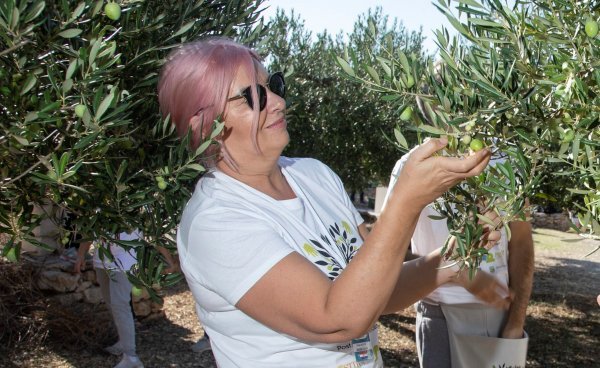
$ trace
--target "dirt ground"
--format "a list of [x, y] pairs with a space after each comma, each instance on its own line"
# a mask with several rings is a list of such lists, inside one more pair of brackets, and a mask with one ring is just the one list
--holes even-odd
[[[525, 328], [530, 336], [528, 359], [528, 367], [600, 367], [600, 308], [596, 302], [596, 297], [600, 292], [600, 251], [586, 258], [585, 255], [594, 248], [590, 241], [564, 243], [559, 247], [545, 247], [541, 244], [536, 244], [536, 265], [534, 287]], [[164, 304], [165, 316], [156, 320], [138, 323], [138, 353], [147, 368], [162, 367], [197, 367], [208, 368], [217, 367], [210, 351], [198, 355], [190, 350], [191, 346], [203, 333], [193, 308], [193, 300], [186, 285], [183, 283], [167, 291]], [[118, 358], [103, 353], [101, 347], [112, 343], [116, 335], [109, 326], [105, 328], [109, 331], [85, 345], [65, 339], [59, 341], [50, 337], [40, 346], [20, 346], [11, 351], [0, 351], [0, 367], [34, 367], [55, 368], [112, 367], [118, 362]], [[401, 313], [380, 318], [380, 341], [386, 367], [418, 367], [414, 341], [414, 326], [415, 314], [411, 308]], [[84, 329], [108, 321], [103, 304], [79, 328]], [[576, 237], [549, 230], [536, 230], [536, 240], [542, 236], [559, 237]]]

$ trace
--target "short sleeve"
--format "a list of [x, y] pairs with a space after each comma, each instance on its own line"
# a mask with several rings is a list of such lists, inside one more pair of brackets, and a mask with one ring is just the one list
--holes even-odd
[[263, 221], [248, 216], [241, 214], [225, 214], [209, 220], [205, 217], [193, 221], [189, 230], [185, 255], [185, 259], [181, 260], [183, 270], [187, 277], [191, 277], [199, 282], [205, 287], [219, 295], [229, 303], [234, 306], [248, 290], [277, 263], [293, 251], [278, 232]]

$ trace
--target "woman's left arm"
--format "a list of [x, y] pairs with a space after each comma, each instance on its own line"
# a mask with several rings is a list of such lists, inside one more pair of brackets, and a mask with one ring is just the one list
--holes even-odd
[[[426, 296], [441, 285], [451, 280], [456, 274], [455, 270], [447, 269], [439, 269], [442, 259], [439, 249], [427, 255], [412, 259], [405, 262], [393, 292], [387, 305], [382, 314], [388, 314], [395, 313], [402, 310], [420, 300]], [[369, 232], [364, 222], [359, 227], [359, 233], [363, 239], [367, 238]]]
[[440, 248], [428, 254], [413, 260], [405, 262], [393, 293], [383, 314], [395, 313], [412, 305], [416, 301], [422, 299], [443, 284], [453, 282], [462, 286], [472, 294], [487, 304], [500, 309], [507, 309], [510, 304], [510, 297], [508, 288], [497, 280], [494, 276], [483, 271], [477, 272], [471, 280], [467, 271], [457, 272], [457, 267], [445, 267]]
[[[405, 262], [402, 269], [393, 293], [385, 309], [383, 314], [395, 313], [411, 305], [416, 301], [424, 298], [440, 286], [448, 282], [458, 283], [474, 295], [489, 305], [504, 309], [509, 308], [511, 299], [508, 288], [502, 284], [492, 275], [482, 271], [476, 273], [473, 279], [468, 278], [466, 270], [458, 273], [456, 267], [443, 267], [444, 263], [441, 254], [441, 247], [427, 255]], [[359, 232], [363, 239], [369, 234], [368, 230], [363, 222], [359, 227]], [[496, 241], [492, 241], [486, 245], [490, 246]]]

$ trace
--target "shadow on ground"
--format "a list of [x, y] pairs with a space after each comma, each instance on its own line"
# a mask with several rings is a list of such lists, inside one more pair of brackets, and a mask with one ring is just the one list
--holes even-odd
[[[600, 263], [587, 258], [559, 257], [551, 255], [537, 258], [533, 292], [526, 322], [526, 329], [530, 336], [527, 368], [555, 367], [560, 368], [596, 368], [600, 359], [600, 308], [596, 302], [596, 296], [600, 291]], [[63, 334], [49, 337], [42, 346], [18, 346], [10, 352], [0, 345], [0, 367], [15, 368], [54, 368], [113, 367], [119, 358], [104, 354], [100, 348], [113, 342], [116, 335], [110, 326], [106, 335], [100, 327], [110, 322], [103, 304], [90, 314], [81, 310], [77, 316], [79, 322], [74, 324], [65, 319], [50, 320], [45, 323], [54, 323]], [[182, 284], [169, 290], [165, 300], [166, 317], [143, 323], [137, 327], [139, 355], [147, 368], [184, 367], [216, 368], [211, 352], [196, 354], [190, 351], [191, 345], [202, 333], [193, 309], [193, 300], [186, 284]], [[395, 315], [385, 316], [380, 319], [382, 353], [386, 367], [408, 368], [418, 366], [416, 353], [414, 349], [414, 311], [409, 309]], [[86, 340], [95, 337], [94, 343], [78, 344], [69, 342], [68, 334], [77, 335], [77, 327], [84, 330], [83, 336]]]
[[[381, 352], [385, 367], [392, 368], [411, 368], [418, 367], [418, 360], [415, 349], [414, 340], [414, 332], [415, 316], [413, 308], [408, 308], [402, 312], [397, 314], [383, 316], [379, 319], [380, 327], [380, 342], [382, 346]], [[395, 332], [393, 339], [387, 338], [385, 328]]]
[[598, 367], [600, 360], [600, 308], [595, 299], [600, 290], [600, 263], [585, 259], [548, 257], [542, 265], [537, 265], [534, 277], [534, 287], [526, 321], [526, 328], [530, 336], [528, 359], [528, 367], [543, 367], [572, 368]]
[[[117, 342], [117, 335], [110, 313], [104, 304], [94, 305], [83, 303], [78, 303], [57, 315], [56, 312], [49, 312], [44, 316], [48, 321], [48, 335], [43, 344], [37, 346], [19, 345], [10, 351], [0, 351], [0, 367], [13, 368], [64, 368], [114, 367], [119, 361], [120, 357], [108, 354], [102, 348]], [[136, 322], [136, 330], [137, 352], [146, 368], [179, 367], [189, 367], [212, 368], [216, 367], [211, 353], [196, 354], [190, 350], [196, 332], [171, 320], [164, 315], [155, 319]], [[187, 287], [182, 285], [168, 291], [167, 297], [180, 295], [187, 292]], [[186, 310], [195, 317], [192, 306], [185, 305]], [[53, 319], [61, 324], [52, 324]], [[52, 363], [47, 362], [50, 355]]]

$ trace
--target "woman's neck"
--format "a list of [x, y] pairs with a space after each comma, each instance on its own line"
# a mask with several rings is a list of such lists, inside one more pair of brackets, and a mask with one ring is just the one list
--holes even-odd
[[221, 160], [216, 166], [220, 171], [233, 178], [271, 197], [276, 200], [284, 200], [296, 198], [296, 195], [283, 174], [277, 162], [268, 166], [260, 167], [251, 167], [242, 164], [238, 165], [237, 170], [232, 168]]

